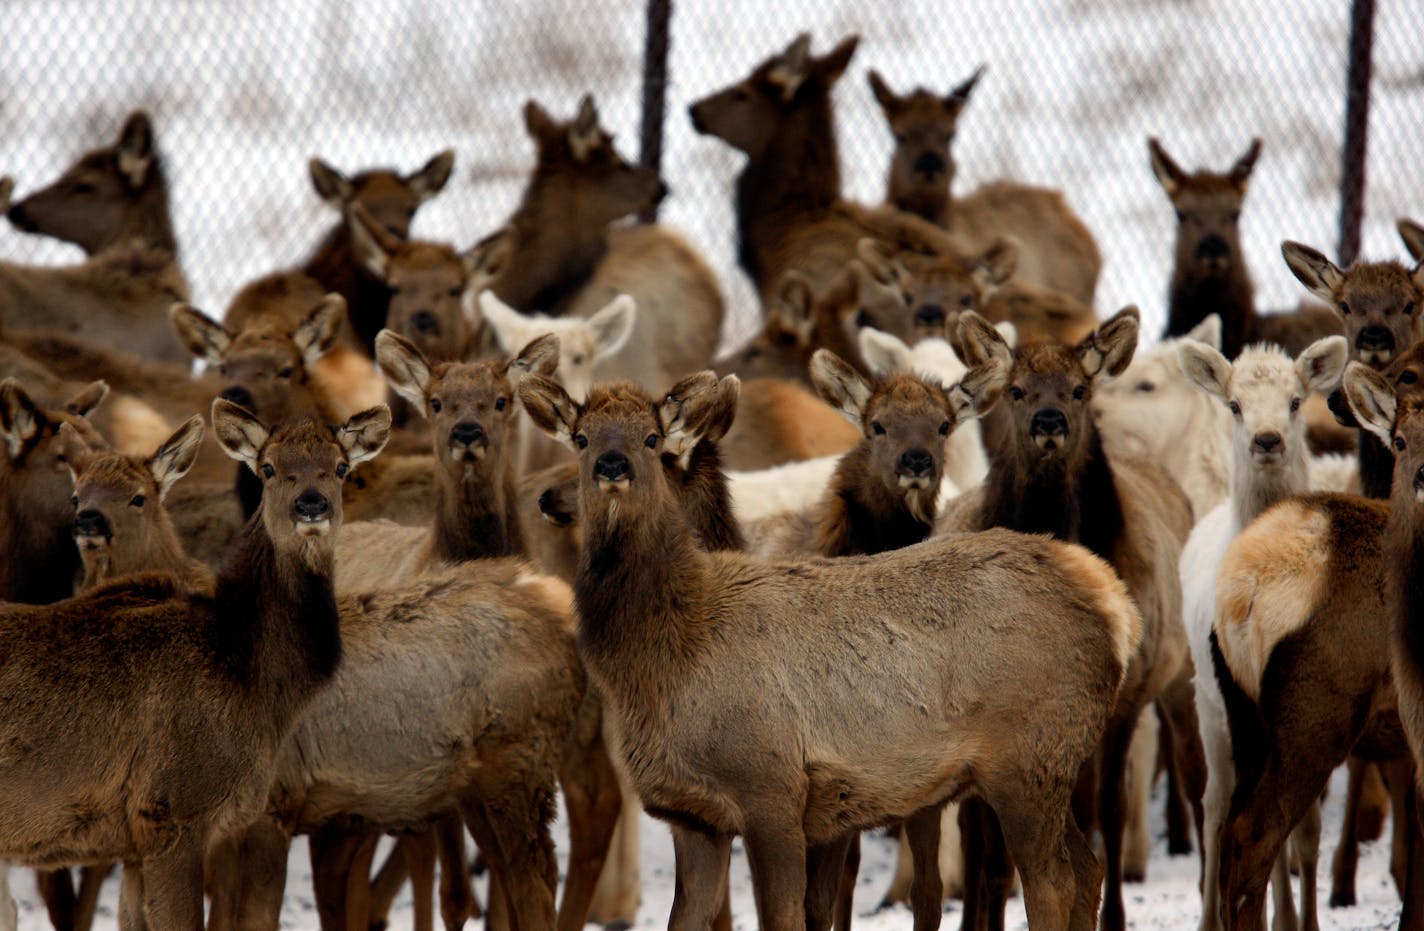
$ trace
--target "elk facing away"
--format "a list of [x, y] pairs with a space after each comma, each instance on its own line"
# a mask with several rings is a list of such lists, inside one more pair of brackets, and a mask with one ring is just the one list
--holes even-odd
[[[545, 377], [527, 376], [517, 390], [538, 426], [578, 450], [583, 553], [575, 589], [581, 653], [621, 732], [623, 757], [645, 808], [674, 824], [678, 879], [672, 922], [677, 927], [704, 927], [719, 910], [733, 834], [743, 834], [752, 865], [760, 927], [780, 931], [826, 926], [852, 833], [901, 818], [937, 842], [939, 804], [956, 795], [982, 795], [1007, 812], [1006, 834], [1023, 871], [1027, 911], [1036, 928], [1092, 928], [1100, 874], [1083, 837], [1068, 819], [1069, 796], [1080, 766], [1096, 745], [1139, 635], [1140, 621], [1121, 584], [1102, 561], [1069, 544], [1001, 532], [943, 540], [878, 556], [823, 562], [761, 562], [735, 554], [708, 554], [699, 548], [659, 462], [679, 410], [703, 402], [718, 384], [709, 372], [703, 385], [663, 405], [628, 383], [597, 386], [582, 405]], [[923, 928], [939, 924], [938, 891]], [[884, 700], [887, 677], [898, 683], [895, 701]]]

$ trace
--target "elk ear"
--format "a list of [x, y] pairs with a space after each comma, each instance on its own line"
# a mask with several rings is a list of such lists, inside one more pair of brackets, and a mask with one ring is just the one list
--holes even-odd
[[14, 186], [14, 181], [12, 177], [8, 176], [0, 177], [0, 212], [7, 212], [11, 204], [11, 200]]
[[1307, 390], [1322, 394], [1333, 390], [1339, 383], [1349, 357], [1348, 343], [1344, 336], [1337, 335], [1324, 338], [1313, 343], [1305, 349], [1295, 363], [1295, 371]]
[[389, 329], [381, 329], [375, 340], [375, 352], [377, 364], [393, 390], [424, 414], [431, 376], [429, 363], [419, 348], [403, 337]]
[[578, 449], [573, 439], [573, 431], [579, 415], [579, 407], [556, 381], [546, 376], [531, 374], [521, 379], [515, 390], [520, 401], [536, 427], [577, 453]]
[[901, 100], [888, 85], [876, 69], [872, 69], [867, 73], [868, 81], [874, 95], [882, 110], [887, 117], [892, 117], [899, 112], [901, 105]]
[[559, 361], [560, 347], [559, 337], [552, 333], [546, 333], [529, 342], [507, 365], [506, 374], [515, 384], [526, 375], [535, 374], [552, 378], [556, 373]]
[[957, 322], [949, 336], [950, 345], [966, 366], [973, 368], [997, 358], [1007, 367], [1012, 367], [1013, 350], [1002, 334], [986, 320], [974, 311], [964, 311], [958, 315]]
[[334, 292], [326, 295], [306, 316], [293, 333], [291, 338], [302, 354], [304, 365], [311, 370], [320, 358], [334, 345], [346, 315], [346, 303], [344, 297]]
[[137, 189], [143, 187], [147, 180], [155, 159], [154, 132], [150, 118], [145, 111], [135, 111], [126, 120], [120, 132], [116, 153], [118, 170], [130, 188]]
[[1016, 238], [1009, 236], [998, 236], [991, 244], [984, 254], [977, 259], [972, 267], [971, 274], [983, 289], [988, 291], [1001, 286], [1011, 279], [1017, 269], [1020, 252], [1019, 242]]
[[389, 272], [391, 255], [400, 249], [401, 243], [381, 224], [374, 219], [361, 203], [352, 203], [347, 208], [350, 230], [356, 257], [363, 267], [379, 280], [385, 281]]
[[220, 363], [230, 344], [232, 336], [222, 325], [186, 303], [175, 303], [169, 310], [170, 320], [180, 340], [193, 355], [215, 365]]
[[1229, 181], [1240, 191], [1244, 191], [1252, 171], [1261, 151], [1262, 144], [1260, 137], [1253, 139], [1248, 149], [1233, 165], [1228, 174]]
[[9, 457], [13, 459], [18, 457], [25, 444], [36, 436], [47, 421], [41, 409], [13, 377], [0, 381], [0, 432], [4, 437]]
[[164, 442], [148, 460], [145, 464], [159, 486], [160, 500], [165, 498], [170, 488], [191, 469], [200, 450], [205, 430], [201, 415], [193, 415], [168, 439]]
[[870, 371], [882, 378], [895, 372], [908, 370], [911, 366], [912, 349], [896, 336], [868, 326], [860, 329], [858, 338], [860, 353]]
[[595, 333], [596, 357], [600, 359], [614, 355], [622, 349], [631, 335], [636, 318], [637, 309], [634, 299], [626, 294], [620, 294], [604, 307], [586, 320]]
[[969, 370], [959, 382], [949, 389], [947, 393], [958, 422], [962, 422], [967, 419], [981, 417], [991, 409], [998, 400], [1007, 384], [1010, 370], [1001, 358], [994, 358]]
[[349, 465], [353, 467], [378, 455], [384, 448], [389, 438], [392, 421], [391, 410], [384, 404], [380, 404], [352, 416], [335, 431], [336, 440], [345, 452]]
[[1387, 446], [1391, 443], [1397, 408], [1397, 399], [1392, 388], [1382, 374], [1359, 362], [1352, 361], [1347, 365], [1342, 380], [1342, 386], [1349, 405], [1360, 425], [1372, 432]]
[[1281, 252], [1288, 266], [1297, 279], [1306, 287], [1308, 291], [1334, 308], [1338, 306], [1338, 295], [1345, 279], [1345, 273], [1319, 251], [1299, 243], [1287, 241], [1282, 243]]
[[953, 89], [943, 100], [943, 107], [952, 115], [957, 116], [967, 103], [972, 92], [987, 69], [987, 64], [981, 64], [965, 81]]
[[1118, 375], [1130, 364], [1138, 342], [1140, 322], [1138, 308], [1129, 305], [1117, 313], [1079, 344], [1077, 352], [1082, 370], [1095, 385]]
[[809, 368], [812, 383], [823, 400], [838, 410], [857, 427], [863, 427], [863, 412], [873, 394], [872, 385], [850, 365], [827, 349], [818, 349], [811, 358]]
[[482, 320], [491, 327], [502, 350], [506, 352], [513, 352], [518, 347], [525, 345], [538, 334], [534, 325], [528, 318], [500, 300], [492, 291], [486, 290], [479, 293], [478, 306]]
[[1187, 175], [1170, 156], [1155, 137], [1150, 137], [1147, 142], [1152, 169], [1159, 183], [1170, 198], [1175, 197]]
[[831, 52], [815, 61], [815, 69], [827, 85], [831, 84], [840, 78], [847, 68], [856, 51], [860, 40], [858, 35], [852, 35], [841, 41]]
[[423, 202], [441, 191], [447, 183], [452, 173], [455, 156], [453, 149], [445, 149], [428, 160], [423, 167], [405, 178], [406, 183], [419, 200]]
[[270, 433], [256, 417], [241, 406], [222, 398], [216, 398], [211, 409], [211, 420], [215, 436], [219, 444], [228, 456], [247, 465], [254, 473], [258, 474], [257, 462], [261, 451], [269, 439]]
[[863, 237], [857, 242], [856, 251], [858, 258], [873, 279], [878, 283], [887, 287], [898, 287], [901, 281], [907, 274], [903, 266], [898, 261], [893, 250], [886, 244], [872, 237]]
[[658, 421], [664, 435], [664, 451], [676, 456], [684, 469], [692, 451], [705, 435], [707, 423], [721, 413], [719, 406], [723, 401], [717, 376], [712, 371], [701, 371], [680, 380], [667, 393], [657, 409]]
[[782, 329], [795, 335], [800, 346], [805, 347], [811, 344], [814, 328], [811, 318], [814, 298], [809, 280], [797, 271], [788, 271], [782, 276], [776, 299], [767, 310], [768, 318], [773, 318]]
[[529, 135], [541, 144], [545, 141], [557, 135], [559, 131], [557, 124], [548, 112], [537, 102], [531, 99], [526, 102], [523, 109], [523, 113], [526, 129]]
[[1402, 218], [1397, 221], [1397, 229], [1410, 255], [1418, 261], [1424, 261], [1424, 226], [1411, 220]]
[[503, 227], [476, 243], [461, 255], [461, 261], [469, 281], [468, 287], [476, 291], [484, 289], [488, 284], [501, 276], [509, 265], [515, 250], [515, 233], [511, 227]]
[[107, 397], [109, 390], [108, 384], [100, 379], [87, 385], [64, 403], [65, 410], [74, 415], [86, 418]]
[[1218, 349], [1191, 339], [1182, 339], [1178, 345], [1177, 352], [1182, 371], [1199, 390], [1224, 402], [1228, 401], [1228, 390], [1233, 367]]
[[591, 152], [599, 145], [601, 138], [598, 114], [592, 94], [585, 94], [581, 100], [578, 113], [568, 130], [568, 141], [574, 158], [581, 162], [586, 161]]
[[314, 190], [322, 200], [340, 210], [353, 195], [351, 182], [336, 169], [318, 157], [311, 157], [308, 164], [310, 177]]
[[1220, 350], [1222, 346], [1222, 322], [1219, 314], [1213, 313], [1207, 315], [1202, 321], [1185, 334], [1186, 338], [1195, 340]]
[[72, 424], [65, 422], [60, 425], [57, 437], [58, 453], [67, 465], [72, 477], [77, 481], [79, 477], [92, 461], [94, 452], [79, 434]]
[[801, 33], [772, 65], [766, 76], [768, 81], [780, 88], [783, 101], [788, 102], [793, 99], [808, 75], [810, 64], [810, 46], [811, 38], [809, 33]]

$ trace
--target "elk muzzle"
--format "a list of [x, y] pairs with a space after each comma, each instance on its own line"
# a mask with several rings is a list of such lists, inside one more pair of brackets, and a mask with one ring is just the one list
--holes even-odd
[[903, 489], [923, 489], [931, 486], [936, 471], [934, 458], [927, 449], [917, 448], [903, 452], [895, 469], [899, 486]]
[[1422, 465], [1416, 470], [1413, 483], [1415, 496], [1417, 503], [1424, 503], [1424, 465]]
[[293, 504], [293, 509], [298, 531], [303, 536], [319, 535], [329, 530], [331, 509], [329, 499], [323, 494], [314, 490], [307, 490], [300, 495]]
[[448, 441], [453, 459], [468, 461], [478, 461], [483, 459], [488, 449], [488, 440], [487, 435], [481, 424], [475, 421], [459, 421], [451, 429]]
[[1225, 238], [1218, 234], [1212, 233], [1202, 238], [1198, 243], [1196, 255], [1199, 264], [1203, 269], [1214, 272], [1222, 272], [1230, 268], [1231, 262], [1231, 250]]
[[233, 403], [252, 411], [254, 407], [254, 400], [250, 391], [246, 388], [239, 385], [232, 385], [221, 392], [220, 397]]
[[914, 314], [914, 321], [918, 327], [931, 331], [938, 331], [942, 329], [947, 319], [947, 313], [942, 305], [935, 303], [926, 303], [917, 308]]
[[546, 489], [539, 495], [538, 506], [542, 517], [547, 521], [557, 527], [566, 528], [573, 524], [575, 515], [572, 509], [564, 503], [558, 488], [552, 487]]
[[439, 320], [433, 312], [426, 310], [422, 310], [411, 314], [409, 320], [414, 331], [419, 334], [429, 336], [438, 336], [440, 332], [440, 325]]
[[933, 151], [927, 151], [921, 153], [915, 160], [912, 167], [912, 172], [922, 180], [935, 180], [946, 172], [946, 162], [943, 156]]
[[95, 549], [108, 545], [112, 539], [112, 531], [103, 513], [94, 509], [87, 509], [76, 513], [74, 525], [74, 536], [79, 547], [86, 550]]
[[1052, 451], [1063, 445], [1069, 433], [1069, 423], [1065, 414], [1057, 408], [1044, 408], [1034, 413], [1030, 425], [1030, 436], [1040, 449]]
[[1395, 348], [1395, 340], [1393, 334], [1386, 326], [1371, 324], [1360, 330], [1356, 337], [1355, 346], [1359, 360], [1370, 366], [1378, 368], [1384, 366], [1392, 359]]
[[593, 467], [593, 474], [601, 490], [611, 493], [618, 493], [626, 490], [631, 481], [633, 473], [632, 464], [625, 454], [617, 451], [609, 451], [601, 454], [595, 461]]
[[1252, 456], [1257, 463], [1265, 464], [1279, 462], [1284, 456], [1284, 440], [1280, 433], [1272, 430], [1254, 435], [1251, 447]]
[[10, 223], [19, 230], [30, 233], [37, 232], [37, 226], [27, 207], [28, 200], [14, 204], [6, 214]]

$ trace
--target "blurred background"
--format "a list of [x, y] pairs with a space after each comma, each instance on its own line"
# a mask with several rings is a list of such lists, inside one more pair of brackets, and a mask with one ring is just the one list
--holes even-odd
[[[958, 125], [956, 193], [1000, 176], [1060, 188], [1096, 234], [1105, 262], [1096, 303], [1101, 314], [1133, 301], [1142, 307], [1150, 336], [1161, 330], [1172, 253], [1174, 213], [1149, 170], [1144, 138], [1157, 134], [1182, 166], [1226, 169], [1257, 135], [1265, 141], [1243, 217], [1244, 245], [1262, 309], [1289, 308], [1304, 294], [1278, 255], [1282, 238], [1296, 239], [1337, 254], [1351, 3], [1343, 0], [965, 0], [956, 3], [704, 0], [672, 3], [662, 173], [672, 190], [660, 219], [684, 231], [720, 271], [730, 301], [729, 339], [745, 334], [758, 312], [746, 280], [735, 266], [731, 186], [741, 156], [690, 129], [686, 104], [737, 79], [804, 30], [821, 54], [849, 33], [863, 40], [835, 98], [846, 197], [870, 204], [882, 201], [892, 140], [864, 76], [874, 66], [898, 92], [922, 85], [944, 94], [982, 63], [989, 65]], [[31, 0], [7, 5], [6, 52], [0, 63], [0, 171], [16, 177], [16, 199], [49, 182], [84, 149], [111, 141], [131, 108], [151, 111], [170, 176], [181, 256], [197, 305], [216, 315], [245, 280], [302, 261], [337, 216], [312, 193], [305, 161], [317, 154], [345, 172], [384, 165], [410, 172], [447, 145], [458, 152], [452, 183], [419, 213], [413, 234], [466, 247], [501, 224], [515, 207], [534, 154], [520, 112], [529, 97], [566, 119], [589, 90], [625, 155], [638, 158], [647, 0], [525, 0], [519, 3], [382, 0]], [[1375, 19], [1362, 256], [1403, 257], [1393, 226], [1397, 216], [1424, 217], [1424, 59], [1415, 0], [1380, 0]], [[0, 234], [0, 258], [44, 264], [78, 260], [79, 251], [9, 229]]]

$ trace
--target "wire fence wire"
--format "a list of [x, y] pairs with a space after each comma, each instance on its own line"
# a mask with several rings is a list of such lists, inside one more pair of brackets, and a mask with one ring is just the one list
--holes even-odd
[[[1263, 309], [1293, 307], [1303, 293], [1278, 257], [1281, 239], [1298, 239], [1333, 254], [1337, 244], [1350, 4], [1347, 0], [1118, 0], [962, 0], [956, 4], [723, 0], [673, 5], [661, 171], [673, 191], [659, 219], [684, 231], [720, 271], [729, 299], [732, 338], [746, 334], [760, 313], [735, 257], [732, 185], [742, 157], [691, 129], [686, 104], [735, 80], [805, 30], [820, 54], [851, 33], [863, 41], [835, 96], [845, 197], [868, 204], [883, 201], [892, 140], [864, 77], [872, 66], [899, 92], [921, 85], [944, 93], [982, 64], [989, 65], [958, 125], [956, 192], [1003, 177], [1061, 189], [1096, 235], [1105, 260], [1096, 303], [1102, 313], [1137, 302], [1150, 335], [1161, 329], [1172, 252], [1174, 214], [1148, 168], [1145, 138], [1158, 135], [1182, 165], [1226, 168], [1257, 135], [1265, 140], [1243, 216], [1243, 244]], [[302, 261], [336, 217], [311, 191], [305, 160], [315, 154], [347, 172], [386, 164], [409, 172], [445, 146], [457, 151], [455, 179], [418, 214], [413, 234], [467, 246], [498, 226], [514, 210], [534, 153], [520, 114], [525, 99], [537, 99], [557, 116], [570, 116], [587, 90], [627, 156], [638, 155], [646, 17], [645, 0], [529, 0], [521, 4], [386, 0], [325, 0], [297, 5], [268, 0], [110, 0], [88, 3], [35, 0], [7, 9], [7, 53], [0, 61], [0, 170], [17, 178], [16, 198], [47, 182], [85, 149], [112, 141], [129, 109], [151, 111], [168, 168], [182, 258], [197, 304], [217, 314], [243, 281]], [[1424, 136], [1424, 55], [1407, 0], [1381, 0], [1376, 17], [1362, 255], [1402, 257], [1393, 229], [1397, 216], [1424, 214], [1424, 178], [1416, 146]], [[78, 250], [9, 230], [0, 236], [0, 257], [25, 262], [74, 262]]]

